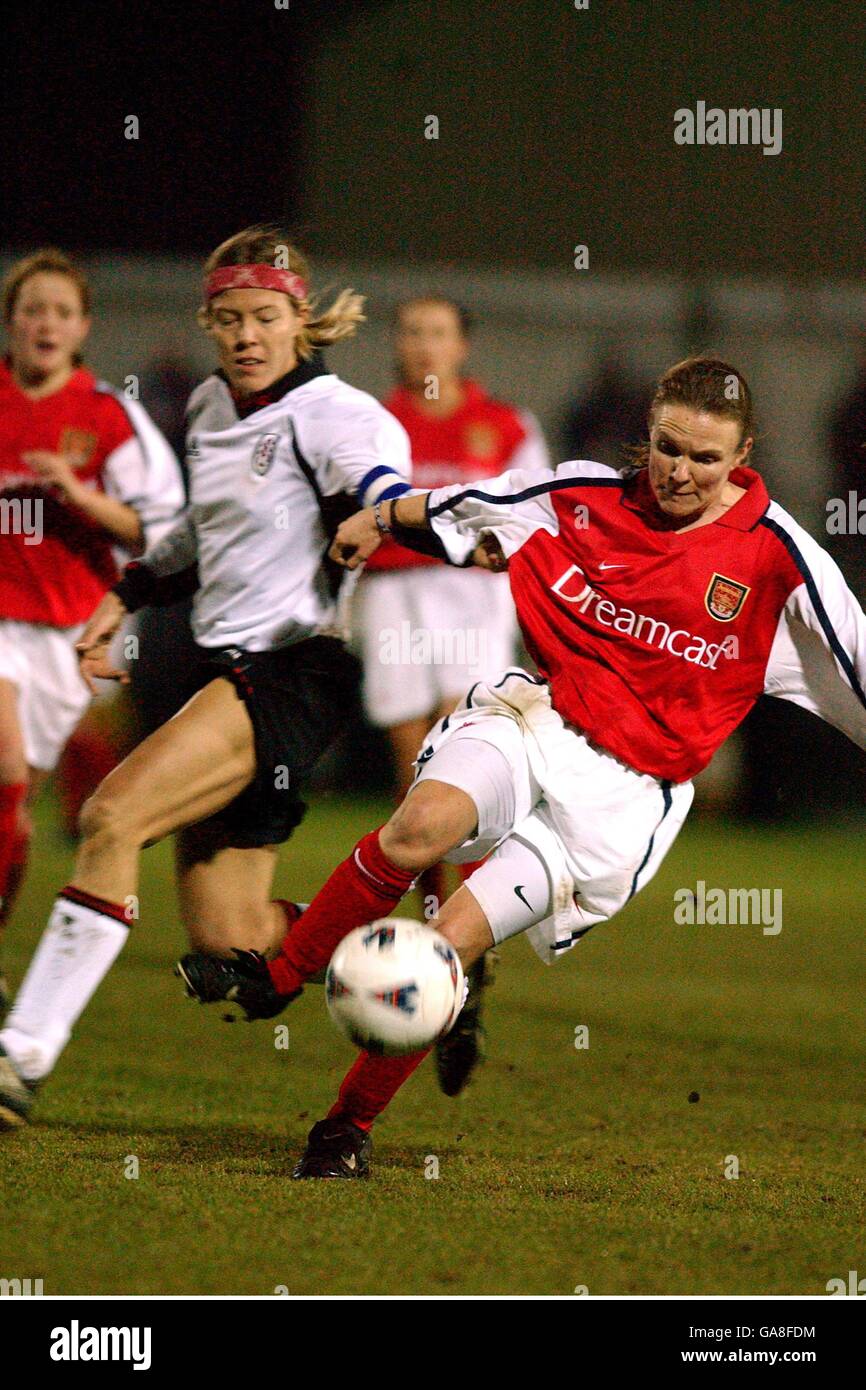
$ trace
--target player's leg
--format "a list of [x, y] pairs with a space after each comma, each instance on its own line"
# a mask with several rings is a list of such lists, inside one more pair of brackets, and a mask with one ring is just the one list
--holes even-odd
[[176, 716], [141, 743], [109, 775], [82, 809], [81, 838], [71, 885], [84, 894], [120, 902], [137, 892], [140, 848], [224, 809], [251, 781], [255, 771], [255, 749], [252, 726], [246, 707], [229, 680], [217, 677], [196, 694]]
[[17, 825], [10, 848], [8, 865], [5, 877], [6, 891], [0, 903], [0, 945], [2, 945], [3, 934], [10, 919], [25, 878], [33, 835], [33, 809], [51, 774], [44, 769], [29, 766], [27, 770], [26, 793], [19, 810]]
[[[26, 846], [29, 835], [29, 816], [27, 811], [28, 771], [23, 735], [18, 718], [18, 689], [10, 680], [0, 678], [0, 933], [8, 917], [17, 877], [17, 866], [26, 858]], [[0, 964], [0, 1015], [5, 1009], [8, 999], [6, 984]]]
[[[439, 702], [437, 719], [444, 718], [456, 706], [459, 696], [493, 672], [503, 671], [513, 664], [517, 635], [516, 617], [508, 577], [473, 568], [462, 571], [444, 567], [437, 571], [433, 582], [420, 599], [423, 621], [437, 624], [441, 635], [434, 647], [440, 659], [432, 670]], [[468, 999], [454, 1026], [435, 1046], [437, 1080], [444, 1094], [455, 1097], [465, 1088], [483, 1055], [482, 1015], [485, 993], [493, 980], [493, 959], [485, 954], [471, 965], [467, 971]], [[459, 867], [464, 880], [472, 873], [476, 865], [467, 863]], [[440, 891], [439, 902], [444, 902], [445, 893]]]
[[419, 872], [471, 835], [478, 819], [473, 799], [458, 788], [430, 780], [413, 789], [385, 826], [364, 836], [344, 862], [338, 866], [298, 920], [289, 928], [274, 959], [266, 961], [259, 956], [236, 956], [235, 961], [216, 960], [200, 952], [187, 954], [176, 968], [191, 995], [209, 1004], [230, 997], [242, 1005], [250, 1017], [272, 1017], [299, 993], [305, 983], [321, 975], [340, 940], [354, 928], [391, 913], [412, 885]]
[[225, 833], [219, 823], [210, 820], [183, 830], [176, 838], [177, 883], [181, 918], [193, 949], [217, 957], [231, 957], [233, 948], [255, 950], [268, 957], [276, 953], [286, 933], [287, 921], [283, 903], [270, 900], [279, 849], [277, 845], [238, 849], [225, 843]]
[[361, 839], [350, 856], [340, 864], [284, 939], [279, 954], [271, 961], [238, 961], [236, 980], [223, 962], [216, 982], [207, 958], [196, 952], [181, 960], [179, 971], [192, 993], [206, 1002], [218, 1002], [230, 988], [235, 998], [242, 988], [254, 1016], [258, 994], [263, 1011], [260, 1016], [273, 1017], [281, 996], [286, 1003], [297, 994], [306, 982], [325, 968], [339, 941], [353, 929], [392, 913], [423, 868], [446, 857], [469, 861], [488, 851], [528, 813], [541, 793], [530, 772], [520, 725], [510, 717], [478, 715], [463, 728], [459, 721], [430, 748], [411, 791], [385, 825]]
[[[124, 945], [135, 917], [140, 847], [223, 808], [249, 784], [255, 771], [255, 751], [251, 720], [233, 685], [223, 678], [210, 682], [168, 723], [135, 749], [109, 776], [83, 809], [81, 842], [72, 881], [58, 897], [45, 932], [0, 1037], [0, 1046], [22, 1082], [38, 1082], [51, 1070], [75, 1022]], [[20, 1122], [21, 1116], [9, 1103], [4, 1116], [3, 1091], [0, 1083], [0, 1124]]]
[[[339, 941], [350, 930], [394, 910], [403, 894], [388, 896], [375, 905], [370, 896], [365, 903], [354, 891], [354, 882], [366, 866], [363, 850], [366, 841], [381, 855], [380, 875], [386, 870], [403, 876], [400, 889], [427, 865], [439, 859], [472, 860], [489, 849], [529, 812], [541, 793], [528, 767], [522, 731], [514, 719], [498, 717], [468, 721], [466, 728], [458, 725], [421, 765], [412, 789], [384, 827], [361, 841], [354, 854], [335, 874], [288, 936], [279, 957], [271, 964], [271, 974], [276, 983], [284, 976], [292, 985], [291, 966], [300, 942], [310, 946], [304, 971], [326, 964]], [[313, 925], [313, 909], [331, 897], [329, 887], [350, 864], [355, 868], [344, 876], [350, 924], [342, 924], [322, 911], [323, 926]]]
[[[26, 623], [0, 621], [0, 783], [5, 783], [8, 812], [9, 787], [13, 785], [18, 808], [17, 823], [10, 840], [0, 825], [0, 927], [9, 918], [17, 894], [23, 882], [32, 833], [31, 808], [58, 761], [64, 747], [86, 710], [91, 696], [80, 676], [74, 645], [82, 630], [81, 626], [64, 631]], [[21, 797], [22, 769], [26, 792]]]
[[[584, 790], [583, 800], [567, 805], [572, 815], [568, 856], [542, 804], [500, 843], [445, 906], [435, 925], [453, 942], [467, 971], [490, 944], [498, 944], [541, 923], [553, 923], [566, 902], [573, 903], [575, 930], [572, 940], [557, 939], [549, 959], [594, 925], [611, 917], [650, 881], [676, 837], [691, 804], [693, 790], [690, 783], [672, 787], [636, 773], [581, 741], [574, 751], [575, 773]], [[363, 1052], [343, 1082], [338, 1100], [327, 1118], [312, 1128], [306, 1151], [294, 1172], [297, 1177], [352, 1177], [369, 1166], [371, 1124], [427, 1054], [422, 1052], [405, 1057], [379, 1058]], [[586, 866], [586, 877], [577, 882], [569, 865], [575, 858]]]
[[31, 806], [90, 701], [89, 692], [80, 677], [74, 646], [81, 627], [65, 631], [4, 619], [0, 623], [0, 901], [0, 933], [9, 918], [24, 879], [32, 834]]
[[[401, 809], [408, 813], [413, 801], [432, 782], [434, 797], [440, 785], [459, 785], [475, 804], [477, 835], [462, 842], [458, 855], [467, 861], [492, 847], [526, 816], [541, 793], [530, 772], [521, 729], [513, 720], [500, 718], [488, 726], [492, 742], [481, 741], [476, 732], [486, 721], [472, 721], [465, 730], [456, 730], [421, 765], [418, 782]], [[344, 1080], [337, 1102], [327, 1117], [312, 1127], [304, 1153], [294, 1171], [295, 1178], [348, 1178], [364, 1176], [368, 1170], [372, 1144], [368, 1133], [375, 1119], [428, 1053], [424, 1051], [404, 1057], [376, 1057], [363, 1052]], [[467, 973], [496, 939], [488, 919], [469, 889], [464, 885], [449, 899], [432, 923], [454, 942]], [[548, 906], [549, 880], [543, 867], [536, 862], [531, 876], [526, 870], [522, 876], [538, 888], [534, 910], [514, 896], [524, 929], [535, 922]], [[398, 814], [385, 829], [391, 833], [385, 844], [394, 855], [403, 830]], [[303, 928], [303, 917], [295, 930]]]
[[[414, 761], [428, 731], [444, 711], [436, 713], [436, 678], [429, 658], [433, 653], [416, 640], [425, 622], [419, 605], [426, 585], [436, 578], [435, 566], [364, 574], [355, 593], [354, 618], [363, 667], [363, 704], [368, 721], [387, 735], [393, 761], [397, 804], [401, 803], [414, 782]], [[444, 901], [445, 875], [439, 862], [420, 872], [418, 886], [426, 916]], [[458, 695], [468, 688], [468, 681], [458, 688]]]
[[[544, 920], [552, 908], [551, 877], [537, 850], [510, 836], [484, 863], [483, 888], [477, 889], [479, 869], [473, 876], [477, 890], [487, 905], [487, 911], [471, 889], [464, 884], [450, 897], [432, 924], [456, 946], [466, 975], [493, 945]], [[381, 1057], [362, 1051], [342, 1082], [336, 1103], [325, 1118], [315, 1124], [308, 1137], [306, 1148], [293, 1173], [296, 1179], [365, 1177], [368, 1173], [372, 1149], [370, 1133], [374, 1122], [432, 1049], [403, 1056]], [[515, 882], [525, 891], [521, 897], [514, 893]]]
[[[398, 804], [403, 800], [412, 786], [415, 771], [414, 761], [428, 731], [446, 711], [438, 712], [411, 719], [389, 726], [387, 732], [394, 762]], [[444, 900], [446, 879], [444, 866], [440, 861], [419, 873], [417, 888], [425, 918], [429, 918]]]

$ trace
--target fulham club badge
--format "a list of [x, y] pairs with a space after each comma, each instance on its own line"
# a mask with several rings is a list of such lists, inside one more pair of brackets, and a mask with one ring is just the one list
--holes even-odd
[[708, 611], [714, 619], [725, 622], [733, 620], [740, 612], [751, 588], [736, 581], [714, 572], [705, 595], [705, 604]]
[[253, 452], [251, 470], [253, 476], [260, 478], [265, 476], [271, 468], [276, 452], [279, 441], [279, 434], [273, 433], [261, 436], [258, 441]]

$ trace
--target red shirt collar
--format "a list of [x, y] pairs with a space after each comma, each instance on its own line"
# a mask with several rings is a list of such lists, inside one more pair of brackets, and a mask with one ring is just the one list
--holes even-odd
[[[770, 498], [762, 478], [752, 468], [740, 467], [731, 471], [730, 482], [745, 489], [745, 494], [726, 512], [713, 523], [722, 526], [743, 531], [751, 531], [769, 507]], [[630, 510], [646, 514], [651, 517], [658, 515], [658, 508], [650, 486], [646, 467], [641, 469], [625, 486], [620, 503]], [[677, 534], [672, 529], [670, 534]]]
[[[49, 400], [65, 391], [72, 390], [91, 390], [95, 382], [95, 377], [86, 367], [80, 365], [73, 370], [70, 377], [58, 391], [53, 392], [48, 396], [36, 398], [26, 397], [35, 402], [45, 400]], [[0, 361], [0, 380], [6, 387], [10, 386], [21, 394], [26, 396], [13, 375], [9, 357], [5, 356]]]
[[401, 386], [395, 388], [383, 403], [386, 409], [396, 414], [413, 413], [423, 420], [452, 420], [458, 417], [464, 412], [471, 411], [488, 399], [487, 394], [478, 382], [464, 377], [461, 382], [463, 393], [463, 399], [459, 407], [450, 416], [442, 417], [430, 416], [418, 407], [414, 395], [408, 388]]

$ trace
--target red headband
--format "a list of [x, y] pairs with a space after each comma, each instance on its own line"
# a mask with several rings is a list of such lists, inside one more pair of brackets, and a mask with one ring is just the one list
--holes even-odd
[[248, 264], [221, 267], [212, 272], [205, 281], [205, 295], [208, 300], [229, 289], [253, 288], [273, 290], [288, 294], [298, 300], [305, 300], [307, 296], [307, 284], [301, 277], [287, 270], [279, 269], [267, 264]]

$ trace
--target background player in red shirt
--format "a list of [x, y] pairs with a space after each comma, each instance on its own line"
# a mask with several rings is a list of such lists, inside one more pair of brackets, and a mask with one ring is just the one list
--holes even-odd
[[[370, 723], [387, 730], [394, 757], [398, 797], [401, 801], [414, 780], [414, 761], [428, 729], [451, 710], [472, 682], [509, 665], [514, 658], [518, 630], [508, 578], [476, 568], [456, 569], [386, 539], [368, 562], [355, 595], [355, 620], [364, 669], [364, 705]], [[396, 310], [394, 340], [399, 385], [383, 403], [405, 427], [412, 447], [412, 486], [424, 490], [497, 476], [507, 469], [549, 468], [549, 456], [534, 416], [489, 395], [478, 382], [463, 375], [470, 348], [471, 320], [466, 310], [453, 300], [432, 295], [406, 300]], [[437, 1049], [437, 1071], [443, 1090], [456, 1095], [465, 1084], [478, 1057], [480, 1003], [486, 968], [483, 959], [472, 969], [471, 999], [455, 1028]], [[422, 875], [420, 885], [427, 916], [434, 914], [446, 896], [444, 869], [438, 864]]]
[[117, 578], [116, 546], [135, 556], [171, 522], [183, 507], [183, 487], [177, 460], [140, 405], [126, 400], [81, 365], [81, 350], [90, 329], [91, 295], [85, 275], [63, 252], [44, 249], [14, 264], [2, 292], [9, 355], [0, 364], [0, 851], [0, 925], [7, 917], [24, 872], [31, 827], [28, 809], [56, 762], [91, 698], [79, 671], [74, 645], [94, 609]]

